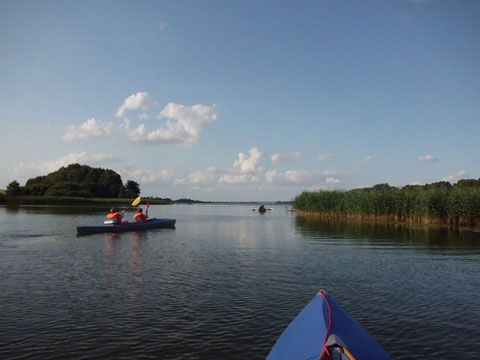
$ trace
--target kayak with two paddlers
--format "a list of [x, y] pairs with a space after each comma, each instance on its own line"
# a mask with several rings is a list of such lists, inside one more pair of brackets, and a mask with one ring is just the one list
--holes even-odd
[[87, 234], [113, 232], [115, 233], [120, 232], [136, 230], [143, 230], [165, 228], [175, 228], [176, 219], [161, 219], [153, 218], [145, 221], [137, 223], [137, 222], [117, 224], [113, 224], [90, 226], [81, 226], [77, 227], [77, 233], [80, 235], [85, 235]]
[[77, 227], [77, 234], [82, 235], [97, 233], [110, 232], [115, 232], [113, 233], [135, 230], [142, 230], [164, 228], [175, 228], [176, 219], [158, 219], [156, 218], [148, 219], [149, 204], [147, 201], [147, 210], [145, 214], [141, 208], [138, 208], [133, 217], [135, 222], [125, 222], [122, 220], [127, 210], [133, 206], [137, 206], [140, 202], [142, 198], [137, 197], [130, 207], [120, 213], [114, 208], [110, 209], [110, 213], [107, 215], [107, 219], [103, 225], [85, 226], [81, 226]]

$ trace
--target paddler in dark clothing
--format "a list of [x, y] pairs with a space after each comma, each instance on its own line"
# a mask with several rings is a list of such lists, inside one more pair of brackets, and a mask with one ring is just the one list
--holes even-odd
[[262, 204], [259, 208], [259, 212], [265, 212], [266, 210], [265, 206]]

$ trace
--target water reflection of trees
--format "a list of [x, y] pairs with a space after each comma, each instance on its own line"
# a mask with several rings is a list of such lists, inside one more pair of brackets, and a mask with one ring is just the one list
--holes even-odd
[[368, 222], [346, 222], [330, 220], [323, 220], [297, 216], [295, 222], [295, 229], [303, 235], [310, 237], [331, 238], [357, 239], [391, 242], [398, 242], [399, 245], [420, 245], [438, 249], [446, 248], [471, 249], [480, 249], [480, 232], [468, 230], [456, 230], [449, 228], [437, 228], [417, 226], [416, 227], [403, 224], [391, 223], [383, 224]]
[[7, 205], [5, 208], [6, 212], [12, 214], [38, 214], [61, 215], [82, 215], [103, 214], [107, 214], [110, 208], [107, 206], [48, 206], [42, 205], [20, 206], [16, 206]]

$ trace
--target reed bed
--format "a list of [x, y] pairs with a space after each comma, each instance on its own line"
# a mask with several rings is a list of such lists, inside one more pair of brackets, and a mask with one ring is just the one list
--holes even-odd
[[385, 184], [376, 185], [372, 188], [357, 189], [346, 191], [335, 190], [331, 191], [320, 191], [316, 192], [306, 191], [296, 197], [293, 205], [300, 215], [312, 216], [329, 219], [391, 221], [410, 222], [428, 224], [444, 224], [458, 226], [476, 227], [480, 226], [480, 186], [453, 186], [448, 183], [442, 182], [421, 186], [408, 186], [401, 188], [392, 187]]

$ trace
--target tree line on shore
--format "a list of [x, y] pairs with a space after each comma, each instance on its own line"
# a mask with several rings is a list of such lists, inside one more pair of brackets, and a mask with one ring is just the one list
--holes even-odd
[[320, 217], [331, 218], [361, 219], [412, 222], [436, 224], [447, 224], [457, 226], [480, 226], [480, 179], [463, 179], [454, 184], [444, 181], [423, 185], [410, 185], [399, 188], [384, 184], [379, 184], [369, 188], [354, 189], [347, 191], [334, 190], [330, 191], [306, 191], [294, 198], [294, 207], [301, 212]]
[[124, 185], [120, 175], [111, 169], [94, 168], [86, 165], [72, 164], [44, 176], [39, 176], [28, 180], [23, 187], [15, 180], [8, 184], [6, 191], [6, 197], [30, 196], [53, 197], [101, 198], [134, 198], [140, 195], [140, 189], [139, 184], [129, 179]]

